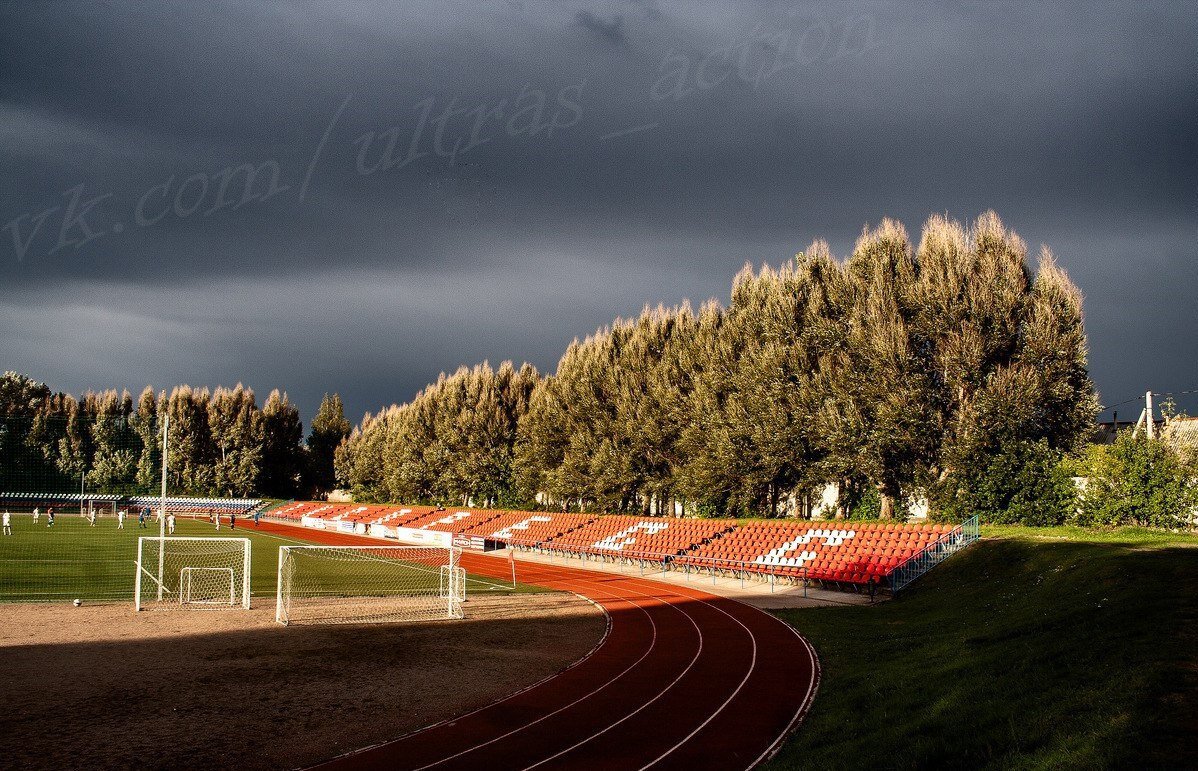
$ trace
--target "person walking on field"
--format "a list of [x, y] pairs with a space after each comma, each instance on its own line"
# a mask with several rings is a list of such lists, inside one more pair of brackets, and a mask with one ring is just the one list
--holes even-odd
[[174, 513], [170, 513], [167, 517], [167, 526], [169, 534], [173, 534], [175, 531], [175, 527], [176, 519]]
[[139, 511], [138, 518], [139, 529], [148, 529], [146, 522], [147, 509], [143, 509]]
[[40, 507], [35, 507], [32, 512], [33, 518], [33, 523], [36, 524], [38, 523], [40, 515]]
[[94, 508], [90, 508], [88, 512], [89, 525], [92, 527], [96, 527], [96, 513]]
[[124, 529], [124, 524], [126, 513], [125, 509], [120, 509], [117, 514], [117, 529]]
[[3, 512], [2, 519], [3, 535], [7, 536], [12, 535], [11, 522], [11, 517], [10, 513], [7, 509]]
[[236, 524], [236, 514], [231, 512], [230, 519], [230, 529], [235, 530]]
[[259, 524], [259, 520], [261, 512], [259, 511], [255, 511], [254, 516], [254, 524], [257, 528]]
[[218, 531], [220, 530], [220, 516], [219, 512], [215, 512], [213, 516], [214, 521], [215, 525], [215, 530]]
[[55, 516], [54, 511], [51, 506], [47, 511], [47, 520], [48, 522], [47, 527], [52, 528], [55, 522]]

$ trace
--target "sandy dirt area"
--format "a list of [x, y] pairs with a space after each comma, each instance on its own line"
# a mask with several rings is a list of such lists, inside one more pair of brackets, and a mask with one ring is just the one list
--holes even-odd
[[131, 604], [69, 605], [0, 604], [0, 724], [4, 768], [211, 768], [272, 769], [301, 767], [388, 739], [486, 704], [554, 673], [580, 659], [600, 641], [607, 621], [593, 604], [569, 594], [470, 598], [466, 620], [401, 624], [282, 627], [274, 623], [273, 603], [247, 611], [132, 611]]

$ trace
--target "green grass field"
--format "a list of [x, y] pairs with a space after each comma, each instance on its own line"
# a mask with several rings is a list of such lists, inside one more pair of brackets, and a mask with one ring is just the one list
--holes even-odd
[[[13, 515], [13, 535], [0, 537], [0, 601], [57, 602], [78, 598], [88, 601], [132, 601], [138, 536], [158, 536], [157, 525], [151, 521], [146, 529], [138, 529], [136, 517], [127, 520], [123, 530], [118, 530], [114, 518], [100, 519], [93, 528], [77, 514], [59, 515], [53, 528], [47, 528], [45, 515], [35, 527], [29, 515]], [[179, 517], [175, 536], [245, 537], [251, 540], [251, 595], [273, 597], [275, 593], [279, 545], [303, 545], [307, 542], [255, 530], [251, 521], [233, 531], [224, 525], [218, 533], [209, 521]], [[467, 594], [527, 592], [544, 591], [536, 587], [518, 584], [515, 590], [509, 585], [484, 577], [469, 575], [467, 579]], [[429, 579], [434, 585], [439, 577], [433, 576]]]
[[1198, 536], [1137, 529], [1091, 531], [1078, 528], [984, 528], [984, 540], [930, 572], [899, 599], [870, 607], [816, 608], [780, 612], [812, 642], [820, 655], [824, 677], [808, 720], [773, 761], [772, 768], [1021, 768], [1198, 767], [1198, 540]]

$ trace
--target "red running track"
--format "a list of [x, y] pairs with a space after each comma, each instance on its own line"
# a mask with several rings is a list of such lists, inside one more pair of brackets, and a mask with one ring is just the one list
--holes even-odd
[[[819, 662], [809, 643], [776, 617], [744, 604], [687, 587], [576, 568], [523, 562], [519, 569], [520, 581], [583, 595], [599, 605], [609, 617], [609, 633], [591, 654], [557, 675], [475, 711], [407, 735], [393, 741], [335, 759], [320, 767], [334, 771], [364, 771], [372, 769], [664, 769], [749, 768], [768, 758], [809, 709], [819, 683]], [[262, 522], [260, 529], [312, 542], [332, 544], [378, 544], [378, 540]], [[461, 563], [472, 574], [504, 579], [511, 573], [506, 559], [466, 552]]]

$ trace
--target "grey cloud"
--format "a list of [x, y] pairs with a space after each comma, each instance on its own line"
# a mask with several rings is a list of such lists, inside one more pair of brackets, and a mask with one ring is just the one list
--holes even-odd
[[624, 26], [624, 18], [617, 14], [609, 20], [604, 20], [587, 10], [580, 10], [575, 14], [575, 19], [578, 24], [601, 38], [613, 43], [625, 43]]
[[[341, 390], [357, 411], [407, 397], [441, 370], [484, 358], [525, 358], [549, 368], [569, 339], [648, 302], [726, 297], [730, 278], [743, 262], [779, 262], [821, 236], [843, 255], [864, 224], [895, 215], [914, 230], [934, 210], [965, 219], [993, 207], [1032, 244], [1047, 242], [1087, 294], [1095, 376], [1105, 396], [1187, 387], [1183, 353], [1195, 330], [1178, 305], [1151, 300], [1198, 292], [1198, 150], [1191, 130], [1198, 116], [1197, 15], [1188, 4], [942, 5], [611, 3], [578, 6], [496, 0], [477, 4], [7, 4], [0, 25], [0, 221], [28, 238], [39, 214], [55, 208], [18, 261], [11, 228], [0, 231], [0, 359], [60, 387], [187, 380], [289, 387], [311, 409], [325, 390]], [[234, 176], [228, 205], [218, 205], [221, 180], [246, 164], [278, 164], [280, 190], [267, 198], [265, 177], [243, 202]], [[77, 187], [80, 204], [103, 195], [83, 220], [96, 236], [76, 249], [81, 227], [62, 228]], [[303, 200], [298, 193], [326, 130], [328, 134]], [[204, 311], [237, 320], [232, 328], [205, 322]], [[359, 173], [384, 157], [393, 142], [391, 167]], [[414, 140], [421, 156], [403, 164]]]

